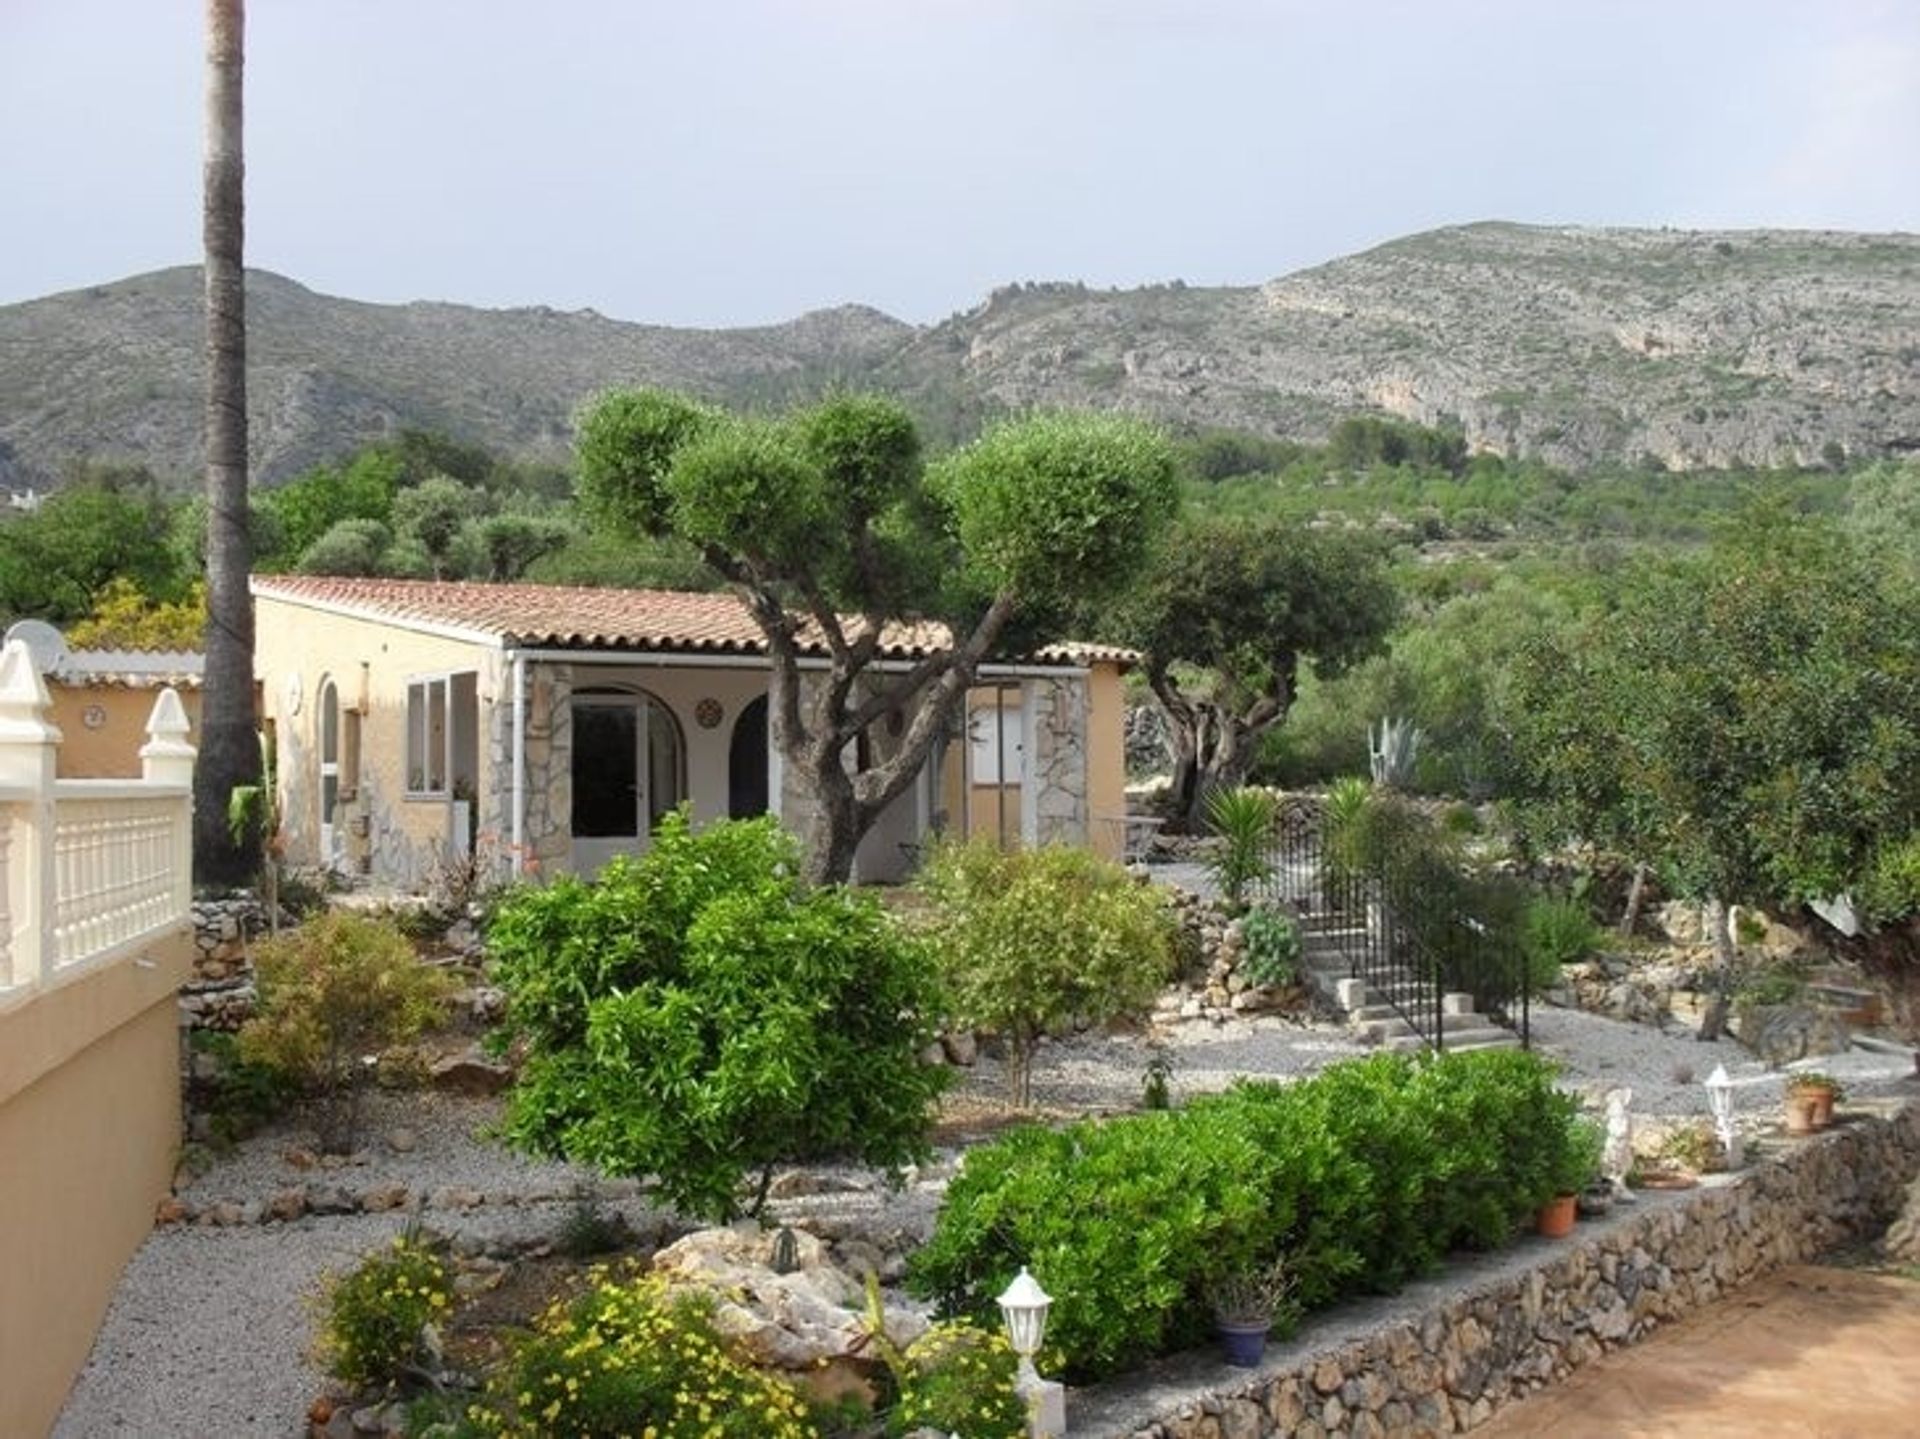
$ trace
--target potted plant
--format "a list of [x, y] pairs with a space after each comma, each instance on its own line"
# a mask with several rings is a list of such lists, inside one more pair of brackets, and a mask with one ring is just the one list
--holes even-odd
[[1802, 1135], [1827, 1128], [1831, 1123], [1835, 1103], [1844, 1096], [1844, 1088], [1837, 1080], [1821, 1071], [1808, 1070], [1788, 1074], [1785, 1083], [1785, 1113], [1787, 1132], [1794, 1135]]
[[1562, 1133], [1557, 1153], [1552, 1157], [1549, 1172], [1553, 1194], [1538, 1212], [1536, 1227], [1541, 1236], [1552, 1238], [1566, 1237], [1574, 1225], [1580, 1195], [1590, 1187], [1600, 1172], [1605, 1139], [1604, 1131], [1596, 1122], [1580, 1115], [1570, 1118]]
[[1256, 1367], [1260, 1362], [1267, 1336], [1292, 1284], [1282, 1259], [1276, 1259], [1268, 1266], [1238, 1270], [1211, 1284], [1208, 1294], [1228, 1364], [1239, 1367]]

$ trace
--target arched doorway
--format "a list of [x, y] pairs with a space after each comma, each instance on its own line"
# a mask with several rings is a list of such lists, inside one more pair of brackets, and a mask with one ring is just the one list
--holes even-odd
[[644, 852], [659, 818], [680, 804], [685, 795], [684, 743], [677, 720], [665, 704], [646, 692], [576, 691], [571, 704], [572, 849], [575, 871], [585, 874], [597, 872], [614, 854]]
[[770, 808], [768, 709], [767, 697], [761, 695], [744, 706], [736, 719], [731, 736], [729, 754], [729, 816], [736, 819], [751, 818], [768, 812]]

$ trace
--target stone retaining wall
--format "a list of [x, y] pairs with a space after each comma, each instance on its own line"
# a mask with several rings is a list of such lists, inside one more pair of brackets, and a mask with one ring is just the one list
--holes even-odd
[[1468, 1261], [1391, 1299], [1351, 1305], [1318, 1317], [1287, 1345], [1271, 1349], [1261, 1370], [1235, 1372], [1207, 1355], [1178, 1356], [1137, 1377], [1075, 1393], [1068, 1410], [1073, 1435], [1133, 1439], [1208, 1439], [1449, 1434], [1477, 1428], [1503, 1406], [1768, 1272], [1878, 1231], [1898, 1208], [1903, 1188], [1920, 1170], [1920, 1102], [1879, 1115], [1854, 1115], [1837, 1130], [1800, 1142], [1708, 1187], [1675, 1195], [1649, 1195], [1561, 1241], [1528, 1240], [1509, 1252]]

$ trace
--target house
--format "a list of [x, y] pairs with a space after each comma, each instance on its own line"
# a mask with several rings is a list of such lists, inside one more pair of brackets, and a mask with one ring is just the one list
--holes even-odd
[[[805, 796], [787, 781], [766, 720], [770, 668], [762, 635], [734, 594], [276, 575], [256, 578], [256, 671], [275, 748], [287, 858], [406, 887], [426, 882], [437, 866], [474, 856], [499, 872], [593, 871], [616, 853], [643, 850], [659, 817], [686, 802], [696, 821], [771, 812], [804, 829]], [[1118, 853], [1123, 793], [1121, 650], [1059, 645], [1019, 662], [983, 666], [968, 700], [966, 732], [939, 746], [920, 776], [868, 832], [855, 859], [855, 878], [881, 882], [902, 879], [933, 832], [994, 833], [1007, 842], [1075, 842]], [[889, 630], [880, 662], [905, 666], [947, 640], [943, 628], [920, 624]], [[803, 649], [803, 685], [810, 665], [824, 671], [824, 645]], [[875, 725], [871, 742], [883, 753], [899, 719]]]
[[58, 778], [134, 778], [142, 775], [141, 749], [147, 739], [147, 720], [161, 690], [173, 689], [183, 705], [189, 724], [197, 731], [204, 656], [198, 652], [71, 649], [57, 629], [39, 620], [22, 620], [7, 629], [6, 640], [19, 639], [28, 647], [50, 694], [50, 719], [63, 737], [57, 749]]

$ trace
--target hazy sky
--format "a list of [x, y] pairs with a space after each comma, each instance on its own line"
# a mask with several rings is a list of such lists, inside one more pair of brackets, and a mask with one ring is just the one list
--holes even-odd
[[[853, 300], [917, 321], [935, 320], [1008, 281], [1252, 283], [1419, 229], [1478, 218], [1641, 225], [1920, 229], [1920, 4], [1913, 0], [1107, 0], [250, 0], [247, 76], [248, 260], [327, 292], [371, 300], [446, 299], [491, 306], [541, 303], [669, 324], [747, 325]], [[203, 25], [200, 0], [0, 0], [0, 303], [198, 259]]]

